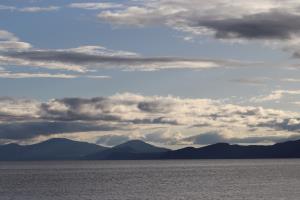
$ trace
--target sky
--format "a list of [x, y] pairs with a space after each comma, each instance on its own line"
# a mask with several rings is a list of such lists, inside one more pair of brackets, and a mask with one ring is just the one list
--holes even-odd
[[247, 2], [238, 0], [121, 0], [117, 1], [49, 0], [0, 0], [0, 144], [11, 143], [29, 144], [56, 137], [62, 137], [109, 146], [113, 146], [132, 139], [140, 139], [153, 144], [173, 148], [185, 146], [200, 146], [220, 142], [244, 144], [267, 144], [300, 138], [300, 67], [300, 2], [295, 0], [255, 0]]

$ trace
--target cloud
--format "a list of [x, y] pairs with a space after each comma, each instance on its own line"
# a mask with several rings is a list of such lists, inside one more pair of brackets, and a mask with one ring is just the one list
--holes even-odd
[[168, 128], [169, 129], [164, 129], [144, 134], [142, 137], [138, 138], [144, 141], [157, 144], [170, 145], [175, 145], [179, 143], [183, 137], [183, 134], [180, 132], [173, 132]]
[[[104, 79], [111, 78], [108, 76], [89, 74], [90, 75], [84, 74], [86, 75], [59, 73], [51, 73], [13, 72], [6, 70], [1, 66], [5, 66], [7, 69], [11, 66], [21, 66], [41, 68], [61, 70], [78, 72], [79, 73], [87, 73], [89, 70], [84, 66], [78, 65], [75, 58], [73, 64], [70, 62], [58, 61], [54, 58], [44, 59], [32, 59], [20, 58], [9, 56], [11, 54], [18, 54], [35, 51], [36, 52], [42, 52], [41, 50], [37, 50], [32, 47], [31, 44], [22, 41], [12, 33], [5, 30], [0, 30], [0, 74], [0, 78], [9, 78], [13, 79], [22, 78], [63, 78], [67, 79], [83, 77], [83, 78]], [[53, 52], [55, 52], [63, 54], [65, 51], [75, 53], [92, 56], [96, 54], [100, 54], [106, 56], [135, 56], [138, 55], [130, 52], [120, 51], [112, 51], [100, 46], [85, 46], [66, 50], [57, 50]]]
[[12, 11], [16, 9], [15, 7], [11, 6], [4, 5], [0, 5], [0, 10], [7, 10]]
[[0, 30], [0, 41], [2, 40], [7, 41], [5, 40], [12, 41], [18, 41], [19, 39], [13, 34], [5, 30]]
[[0, 78], [15, 79], [35, 78], [50, 78], [69, 79], [80, 78], [99, 79], [108, 79], [112, 78], [110, 76], [98, 75], [79, 75], [81, 76], [74, 74], [54, 73], [41, 73], [29, 72], [31, 73], [23, 72], [13, 72], [3, 69], [5, 68], [0, 67]]
[[40, 109], [40, 102], [34, 100], [22, 99], [16, 99], [8, 97], [0, 97], [0, 122], [7, 122], [17, 120], [15, 121], [21, 120], [19, 121], [27, 120], [38, 119], [38, 113]]
[[124, 135], [105, 135], [98, 137], [98, 139], [96, 140], [96, 144], [98, 144], [108, 146], [115, 146], [125, 142], [131, 139], [129, 138], [131, 137]]
[[262, 13], [247, 15], [237, 18], [215, 19], [198, 19], [200, 20], [191, 26], [196, 26], [205, 27], [209, 29], [213, 30], [216, 38], [229, 39], [233, 38], [256, 39], [278, 39], [280, 40], [291, 39], [300, 32], [300, 15], [296, 14], [285, 13], [285, 12], [272, 11], [270, 12]]
[[87, 75], [82, 77], [93, 79], [110, 79], [111, 77], [110, 76], [102, 75]]
[[297, 102], [291, 102], [294, 104], [298, 106], [300, 106], [300, 101], [295, 101]]
[[[276, 135], [285, 138], [300, 133], [300, 115], [297, 113], [279, 110], [269, 109], [258, 107], [242, 106], [224, 103], [220, 101], [208, 99], [192, 99], [167, 96], [145, 96], [126, 93], [105, 97], [85, 98], [73, 98], [55, 99], [44, 102], [29, 100], [6, 98], [0, 99], [0, 128], [2, 131], [0, 135], [0, 139], [20, 140], [30, 139], [42, 136], [51, 137], [56, 134], [78, 135], [78, 137], [91, 137], [96, 138], [105, 135], [117, 135], [126, 136], [130, 138], [142, 139], [152, 143], [174, 145], [182, 142], [182, 139], [195, 136], [202, 132], [212, 133], [216, 131], [220, 134], [227, 138], [236, 138], [265, 137]], [[102, 139], [101, 142], [110, 143], [116, 139], [107, 137]], [[214, 141], [219, 138], [213, 137]], [[209, 142], [210, 137], [205, 140]]]
[[56, 6], [40, 7], [37, 6], [33, 7], [27, 7], [19, 8], [14, 6], [0, 5], [0, 10], [6, 10], [13, 11], [26, 12], [30, 13], [41, 12], [45, 12], [56, 11], [60, 9], [60, 7]]
[[254, 38], [260, 39], [267, 38], [285, 38], [289, 36], [289, 33], [298, 32], [297, 24], [292, 25], [290, 19], [298, 19], [296, 7], [300, 5], [294, 1], [286, 1], [284, 5], [275, 0], [252, 1], [247, 3], [235, 2], [228, 0], [213, 0], [208, 2], [193, 0], [184, 1], [182, 0], [155, 0], [153, 1], [137, 1], [136, 4], [132, 3], [128, 6], [121, 9], [113, 10], [108, 9], [100, 13], [98, 17], [111, 23], [118, 24], [143, 26], [152, 25], [163, 25], [194, 34], [216, 34], [214, 35], [221, 38], [242, 37], [251, 39]]
[[43, 12], [56, 11], [60, 9], [60, 7], [54, 6], [51, 6], [47, 7], [26, 7], [19, 9], [19, 11], [24, 12]]
[[0, 34], [0, 40], [1, 36], [5, 40], [0, 42], [0, 63], [3, 65], [10, 65], [25, 66], [38, 67], [50, 69], [57, 69], [85, 73], [91, 70], [107, 68], [115, 68], [123, 70], [131, 70], [148, 71], [170, 69], [205, 69], [209, 68], [243, 66], [251, 65], [251, 63], [232, 60], [202, 59], [195, 58], [175, 57], [145, 57], [133, 52], [108, 49], [102, 46], [81, 46], [76, 48], [64, 49], [40, 49], [32, 47], [29, 43], [22, 42], [16, 37], [13, 34], [3, 30]]
[[196, 0], [159, 0], [147, 1], [143, 0], [129, 3], [128, 5], [118, 9], [107, 9], [103, 10], [98, 14], [98, 18], [102, 21], [106, 21], [114, 26], [135, 26], [139, 27], [152, 26], [165, 26], [187, 34], [185, 38], [190, 39], [192, 34], [194, 40], [198, 36], [201, 38], [213, 38], [221, 41], [234, 42], [241, 42], [258, 41], [265, 45], [275, 47], [292, 52], [296, 58], [298, 58], [300, 29], [300, 3], [293, 0], [288, 0], [283, 4], [276, 0], [266, 0], [246, 2], [225, 0], [200, 1]]
[[296, 83], [300, 82], [300, 79], [294, 78], [285, 78], [283, 79], [280, 80], [286, 82]]
[[61, 122], [41, 121], [34, 121], [30, 122], [16, 122], [0, 123], [0, 138], [15, 140], [24, 140], [34, 138], [40, 136], [47, 136], [57, 134], [75, 133], [79, 132], [98, 131], [111, 131], [115, 128], [107, 125], [98, 125], [82, 122]]
[[98, 10], [105, 9], [120, 8], [124, 6], [121, 4], [119, 4], [107, 2], [98, 3], [94, 2], [87, 2], [85, 3], [73, 3], [69, 4], [69, 7], [72, 8], [77, 8], [91, 10]]
[[[5, 30], [1, 30], [0, 28], [0, 54], [2, 50], [3, 51], [14, 51], [23, 50], [31, 48], [31, 45], [28, 43], [20, 41], [18, 37], [17, 37], [12, 33], [9, 32]], [[1, 57], [1, 53], [0, 55]]]
[[45, 50], [39, 50], [35, 51], [12, 52], [4, 55], [10, 58], [19, 59], [32, 62], [46, 62], [50, 61], [56, 63], [61, 63], [68, 64], [79, 65], [92, 68], [90, 65], [94, 66], [93, 68], [119, 68], [123, 69], [132, 70], [137, 70], [148, 71], [166, 69], [197, 69], [214, 68], [222, 66], [229, 66], [244, 65], [236, 61], [231, 61], [207, 59], [195, 59], [172, 57], [144, 57], [138, 56], [134, 57], [114, 55], [115, 56], [101, 55], [102, 54], [96, 55], [66, 50], [65, 51]]
[[16, 41], [1, 41], [0, 44], [0, 51], [18, 50], [24, 49], [28, 49], [32, 46], [28, 43]]
[[249, 100], [252, 102], [259, 103], [261, 102], [274, 101], [282, 99], [285, 95], [300, 95], [300, 90], [274, 90], [276, 91], [272, 91], [269, 95], [263, 96], [254, 97]]
[[240, 84], [256, 85], [261, 85], [265, 84], [266, 81], [271, 79], [267, 77], [255, 77], [253, 78], [239, 78], [230, 80], [231, 82], [242, 83]]
[[60, 74], [42, 73], [14, 73], [6, 71], [1, 71], [0, 69], [0, 78], [18, 79], [25, 78], [59, 78], [68, 79], [77, 78], [77, 76], [73, 75], [64, 74]]

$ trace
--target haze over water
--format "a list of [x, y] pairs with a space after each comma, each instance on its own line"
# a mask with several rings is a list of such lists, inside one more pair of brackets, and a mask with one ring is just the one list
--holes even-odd
[[189, 160], [147, 161], [74, 161], [58, 162], [54, 161], [48, 162], [0, 162], [0, 190], [1, 200], [118, 200], [133, 200], [137, 199], [150, 200], [181, 200], [185, 199], [192, 200], [207, 200], [211, 199], [218, 200], [238, 200], [242, 199], [253, 200], [298, 200], [300, 195], [300, 159], [293, 160]]

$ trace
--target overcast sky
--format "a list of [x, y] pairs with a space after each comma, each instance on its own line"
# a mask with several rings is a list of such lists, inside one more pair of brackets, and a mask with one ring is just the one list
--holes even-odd
[[192, 145], [203, 145], [220, 142], [251, 144], [260, 143], [271, 143], [300, 138], [300, 39], [300, 2], [296, 0], [255, 0], [251, 1], [211, 0], [129, 0], [125, 1], [41, 0], [0, 0], [0, 143], [16, 142], [21, 143], [32, 143], [54, 137], [61, 137], [98, 143], [102, 145], [112, 146], [131, 139], [140, 139], [154, 144], [173, 147]]

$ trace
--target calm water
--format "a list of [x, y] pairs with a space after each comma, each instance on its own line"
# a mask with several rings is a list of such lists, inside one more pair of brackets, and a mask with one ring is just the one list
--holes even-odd
[[190, 200], [239, 200], [243, 199], [252, 200], [257, 200], [261, 199], [270, 200], [300, 200], [300, 160], [229, 160], [187, 161], [181, 160], [179, 161], [107, 161], [85, 162], [0, 162], [0, 200], [128, 200], [181, 200], [185, 199]]

